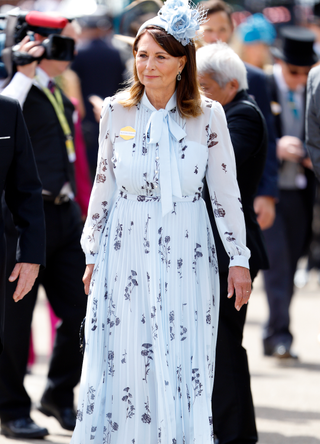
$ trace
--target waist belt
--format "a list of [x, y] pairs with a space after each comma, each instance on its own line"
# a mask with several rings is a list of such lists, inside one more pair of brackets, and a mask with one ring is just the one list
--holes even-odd
[[59, 195], [55, 197], [51, 195], [43, 194], [42, 193], [42, 197], [45, 202], [50, 202], [54, 204], [55, 205], [60, 205], [64, 203], [68, 202], [71, 200], [69, 196], [66, 194], [59, 194]]

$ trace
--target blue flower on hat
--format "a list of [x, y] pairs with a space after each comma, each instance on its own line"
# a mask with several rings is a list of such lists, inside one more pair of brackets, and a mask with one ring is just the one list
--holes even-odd
[[158, 13], [162, 20], [167, 21], [166, 31], [170, 34], [184, 46], [190, 43], [190, 40], [195, 37], [197, 29], [199, 31], [199, 14], [196, 9], [192, 10], [189, 5], [187, 1], [179, 0], [167, 0], [164, 5]]

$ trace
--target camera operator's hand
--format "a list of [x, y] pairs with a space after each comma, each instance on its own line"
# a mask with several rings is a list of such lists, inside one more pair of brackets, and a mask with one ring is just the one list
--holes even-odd
[[[45, 50], [42, 46], [38, 46], [42, 43], [38, 40], [30, 41], [30, 39], [27, 35], [20, 43], [19, 48], [19, 52], [28, 54], [36, 58], [41, 57]], [[30, 78], [34, 78], [36, 69], [38, 62], [34, 61], [29, 64], [25, 65], [17, 65], [17, 71], [21, 73]]]

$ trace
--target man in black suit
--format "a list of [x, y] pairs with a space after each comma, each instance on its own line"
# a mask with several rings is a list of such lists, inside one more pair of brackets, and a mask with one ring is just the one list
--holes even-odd
[[79, 18], [79, 22], [82, 27], [81, 40], [78, 46], [77, 54], [71, 68], [78, 74], [81, 84], [81, 90], [85, 108], [85, 115], [82, 121], [82, 128], [86, 146], [88, 159], [92, 178], [95, 176], [98, 150], [99, 123], [96, 120], [90, 100], [90, 96], [98, 96], [102, 98], [113, 96], [117, 91], [124, 80], [124, 75], [125, 67], [121, 59], [119, 51], [112, 44], [110, 36], [112, 31], [112, 23], [111, 18], [107, 13], [108, 8], [104, 6], [100, 5], [94, 14]]
[[292, 26], [282, 27], [280, 34], [283, 47], [270, 49], [276, 60], [272, 73], [268, 78], [272, 95], [272, 107], [275, 117], [277, 136], [277, 154], [279, 161], [279, 187], [280, 191], [279, 200], [276, 207], [276, 216], [274, 225], [264, 232], [270, 263], [270, 269], [264, 273], [265, 285], [269, 308], [269, 318], [264, 330], [263, 343], [265, 355], [272, 356], [282, 359], [298, 357], [291, 350], [293, 338], [290, 328], [289, 309], [294, 290], [294, 276], [299, 258], [303, 255], [309, 242], [311, 231], [313, 200], [314, 174], [311, 170], [311, 163], [304, 146], [305, 129], [306, 86], [308, 74], [313, 64], [317, 62], [318, 58], [313, 49], [315, 38], [314, 34], [306, 28]]
[[[69, 62], [65, 61], [42, 59], [39, 65], [35, 62], [28, 65], [17, 67], [17, 72], [11, 82], [2, 93], [19, 99], [33, 145], [34, 154], [43, 188], [42, 195], [46, 224], [46, 268], [41, 271], [34, 287], [27, 297], [19, 305], [8, 302], [13, 291], [12, 285], [7, 286], [6, 329], [7, 346], [0, 360], [0, 405], [1, 433], [7, 436], [19, 438], [39, 438], [48, 434], [48, 430], [33, 423], [30, 427], [30, 415], [31, 401], [23, 385], [28, 355], [31, 319], [37, 296], [39, 284], [43, 285], [50, 303], [56, 315], [61, 321], [58, 326], [45, 389], [38, 409], [47, 416], [54, 416], [63, 428], [72, 431], [75, 425], [74, 395], [73, 390], [80, 378], [82, 359], [79, 349], [78, 335], [81, 322], [85, 314], [87, 300], [82, 283], [82, 277], [85, 267], [85, 258], [80, 246], [82, 227], [80, 210], [73, 198], [75, 193], [74, 164], [75, 156], [73, 142], [74, 129], [73, 122], [74, 108], [72, 104], [57, 86], [53, 84], [54, 78], [68, 68]], [[10, 218], [6, 218], [8, 222], [6, 230], [8, 249], [7, 265], [10, 270], [16, 247], [16, 235], [10, 224]], [[30, 42], [27, 37], [21, 45], [20, 51], [35, 55], [39, 48], [39, 42], [45, 38], [35, 34], [36, 41]]]
[[[30, 140], [20, 107], [16, 101], [0, 96], [0, 192], [4, 194], [5, 200], [13, 216], [14, 222], [19, 232], [19, 248], [17, 249], [16, 262], [13, 269], [9, 269], [10, 274], [9, 281], [14, 282], [18, 277], [18, 282], [13, 294], [13, 301], [18, 302], [30, 291], [39, 272], [39, 266], [45, 264], [45, 232], [43, 208], [41, 193], [42, 189], [35, 162]], [[3, 332], [5, 317], [6, 259], [6, 247], [4, 233], [4, 222], [0, 208], [0, 354], [3, 347]]]
[[[278, 189], [277, 185], [278, 173], [278, 164], [276, 156], [276, 143], [274, 122], [270, 107], [270, 94], [266, 74], [260, 69], [248, 64], [245, 64], [247, 72], [248, 88], [248, 92], [255, 100], [263, 114], [266, 121], [268, 133], [268, 148], [266, 162], [254, 202], [254, 207], [260, 227], [264, 230], [272, 226], [275, 216], [275, 204], [278, 198]], [[227, 3], [221, 0], [209, 0], [201, 3], [208, 12], [207, 16], [208, 20], [202, 27], [203, 35], [203, 40], [208, 44], [214, 43], [219, 40], [228, 44], [233, 36], [234, 28], [232, 18], [232, 7]]]
[[[250, 271], [252, 282], [260, 269], [268, 268], [268, 261], [261, 232], [254, 209], [254, 200], [263, 171], [267, 152], [267, 132], [264, 118], [260, 110], [247, 93], [247, 81], [245, 65], [227, 44], [219, 42], [199, 49], [197, 53], [197, 66], [200, 84], [208, 98], [219, 101], [224, 108], [236, 159], [237, 173], [247, 231], [247, 245], [251, 252]], [[239, 313], [234, 307], [234, 298], [228, 300], [228, 257], [219, 238], [213, 215], [209, 194], [206, 187], [204, 195], [215, 239], [219, 266], [220, 290], [220, 307], [216, 357], [215, 381], [213, 396], [213, 426], [217, 444], [255, 444], [258, 440], [250, 384], [250, 377], [246, 352], [242, 345], [242, 338], [246, 315], [247, 306], [242, 307]]]

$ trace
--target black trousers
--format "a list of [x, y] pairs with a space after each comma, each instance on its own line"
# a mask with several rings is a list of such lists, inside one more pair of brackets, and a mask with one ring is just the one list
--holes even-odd
[[[246, 351], [242, 346], [243, 333], [248, 305], [243, 306], [239, 313], [234, 307], [235, 297], [227, 299], [227, 283], [228, 273], [220, 271], [220, 308], [216, 355], [215, 379], [212, 400], [213, 427], [220, 444], [253, 444], [259, 441], [255, 422], [255, 416], [250, 384], [250, 376]], [[257, 275], [257, 271], [250, 270], [252, 282]]]
[[5, 270], [6, 264], [6, 254], [5, 239], [0, 229], [0, 286], [0, 356], [3, 349], [3, 335], [4, 323], [5, 303], [5, 288], [6, 268]]
[[[39, 283], [44, 286], [49, 301], [55, 313], [62, 321], [58, 327], [49, 369], [47, 383], [43, 397], [47, 401], [55, 403], [59, 407], [73, 407], [73, 389], [80, 379], [82, 356], [79, 350], [79, 326], [85, 314], [87, 298], [84, 292], [82, 278], [85, 267], [85, 258], [80, 246], [80, 237], [82, 229], [82, 225], [79, 208], [76, 203], [70, 201], [59, 206], [49, 202], [44, 203], [46, 222], [47, 241], [46, 256], [46, 268], [41, 270], [36, 283], [30, 293], [25, 296], [23, 300], [17, 303], [13, 302], [12, 297], [16, 284], [6, 283], [5, 331], [4, 329], [5, 347], [0, 357], [0, 417], [2, 421], [6, 421], [26, 417], [30, 414], [31, 402], [23, 384], [27, 366], [30, 333], [33, 311], [35, 306]], [[8, 222], [6, 231], [7, 243], [7, 278], [15, 265], [16, 235], [12, 222]], [[7, 214], [7, 220], [11, 215]]]
[[305, 196], [305, 192], [300, 190], [281, 190], [279, 202], [276, 207], [276, 217], [273, 226], [269, 229], [264, 231], [264, 235], [271, 269], [264, 271], [265, 288], [267, 296], [269, 308], [269, 318], [265, 327], [263, 338], [264, 338], [264, 347], [266, 352], [271, 352], [274, 346], [281, 342], [290, 347], [293, 339], [289, 328], [290, 324], [289, 309], [294, 290], [294, 275], [297, 267], [297, 263], [304, 251], [307, 241], [310, 225], [310, 218]]

